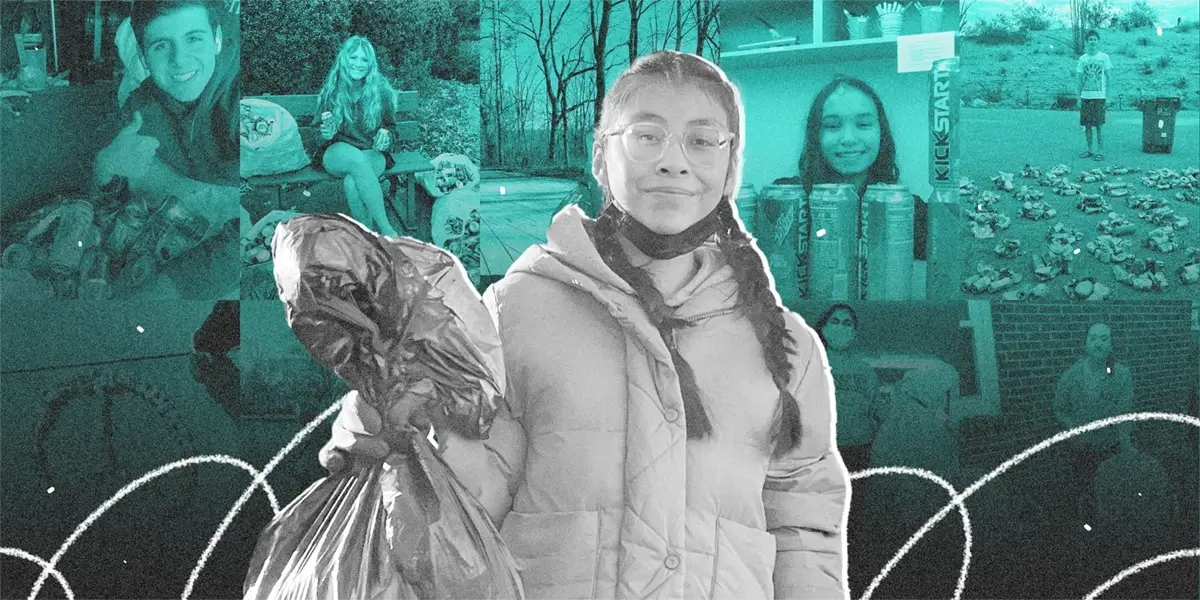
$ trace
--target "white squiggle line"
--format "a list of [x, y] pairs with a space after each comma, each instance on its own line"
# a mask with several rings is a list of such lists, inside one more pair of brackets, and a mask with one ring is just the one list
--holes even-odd
[[288, 454], [323, 422], [339, 410], [345, 398], [335, 402], [322, 413], [312, 420], [294, 436], [292, 440], [278, 452], [256, 477], [234, 504], [212, 537], [191, 574], [182, 595], [182, 600], [188, 599], [200, 574], [216, 545], [220, 540], [234, 519], [252, 495], [254, 488], [268, 476]]
[[273, 510], [277, 515], [280, 510], [278, 502], [273, 490], [258, 470], [245, 461], [225, 455], [206, 455], [182, 459], [157, 468], [124, 486], [80, 523], [51, 559], [36, 581], [28, 597], [31, 600], [35, 598], [53, 568], [76, 540], [84, 533], [104, 514], [123, 498], [137, 489], [155, 479], [172, 471], [189, 466], [209, 463], [228, 464], [244, 469], [254, 476], [253, 487], [263, 487]]
[[[873, 475], [894, 474], [900, 474], [915, 475], [936, 482], [948, 492], [953, 499], [959, 491], [950, 483], [935, 473], [924, 469], [908, 467], [880, 467], [878, 468], [871, 468], [851, 474], [851, 480], [869, 477]], [[965, 589], [972, 552], [972, 532], [969, 514], [965, 504], [959, 503], [958, 509], [961, 516], [965, 539], [964, 543], [963, 560], [953, 600], [960, 600]], [[872, 586], [877, 586], [887, 575], [886, 571], [877, 576]]]
[[1194, 557], [1200, 557], [1200, 548], [1194, 548], [1175, 551], [1157, 556], [1138, 563], [1126, 569], [1111, 579], [1102, 584], [1085, 597], [1084, 600], [1094, 600], [1101, 594], [1114, 585], [1131, 575], [1135, 574], [1148, 567], [1164, 562], [1181, 558]]
[[[884, 567], [880, 577], [875, 580], [880, 581], [919, 540], [954, 508], [989, 482], [1032, 455], [1060, 442], [1090, 431], [1125, 422], [1135, 421], [1160, 420], [1171, 421], [1200, 427], [1200, 419], [1183, 414], [1146, 412], [1134, 413], [1101, 419], [1057, 434], [1023, 451], [1005, 462], [957, 495], [922, 526]], [[861, 600], [869, 600], [877, 585], [873, 582], [866, 591]]]
[[25, 559], [39, 565], [59, 582], [69, 600], [74, 600], [74, 594], [63, 574], [50, 563], [39, 557], [18, 548], [0, 547], [0, 555], [7, 555]]

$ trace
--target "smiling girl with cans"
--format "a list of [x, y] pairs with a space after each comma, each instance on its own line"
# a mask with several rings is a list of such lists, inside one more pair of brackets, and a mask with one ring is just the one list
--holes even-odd
[[343, 185], [352, 218], [386, 236], [399, 235], [388, 221], [379, 176], [395, 164], [391, 152], [396, 120], [397, 93], [380, 71], [373, 46], [365, 37], [353, 36], [344, 42], [318, 96], [317, 122], [321, 138], [326, 142], [316, 151], [315, 162], [331, 174], [343, 178]]
[[[832, 183], [853, 184], [859, 199], [863, 198], [868, 186], [876, 184], [895, 184], [899, 182], [900, 172], [896, 155], [896, 145], [882, 100], [868, 83], [854, 77], [838, 76], [818, 92], [810, 108], [806, 124], [804, 145], [799, 164], [799, 182], [810, 197], [814, 185]], [[914, 241], [914, 259], [925, 259], [924, 202], [915, 198]]]

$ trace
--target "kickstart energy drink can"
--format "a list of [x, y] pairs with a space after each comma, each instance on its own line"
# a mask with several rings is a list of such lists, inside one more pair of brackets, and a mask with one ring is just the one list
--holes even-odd
[[959, 171], [957, 162], [958, 154], [959, 82], [959, 58], [935, 60], [930, 72], [931, 87], [930, 92], [930, 184], [936, 188], [957, 188]]
[[770, 240], [764, 250], [775, 284], [776, 290], [784, 303], [793, 302], [801, 297], [799, 264], [802, 218], [805, 202], [803, 187], [798, 185], [773, 185], [764, 187], [761, 196], [761, 207], [765, 209], [762, 221], [757, 228], [765, 234], [769, 231]]
[[932, 301], [960, 296], [960, 283], [967, 272], [968, 259], [963, 244], [968, 225], [965, 209], [961, 206], [958, 183], [960, 174], [958, 164], [960, 83], [958, 57], [935, 61], [930, 72], [930, 183], [934, 189], [928, 200], [928, 222], [926, 280], [926, 298]]
[[858, 258], [860, 205], [854, 185], [844, 184], [814, 184], [809, 204], [810, 233], [808, 247], [808, 291], [811, 299], [845, 301], [859, 298], [859, 271]]
[[959, 190], [934, 188], [932, 195], [928, 200], [928, 233], [926, 259], [926, 299], [937, 300], [960, 297], [961, 282], [969, 270], [969, 257], [962, 241], [969, 235], [967, 212], [961, 203]]
[[868, 187], [863, 198], [863, 227], [862, 236], [865, 253], [859, 257], [862, 279], [860, 283], [863, 300], [881, 301], [908, 300], [911, 296], [911, 284], [913, 272], [913, 236], [914, 202], [912, 195], [904, 185], [876, 184]]

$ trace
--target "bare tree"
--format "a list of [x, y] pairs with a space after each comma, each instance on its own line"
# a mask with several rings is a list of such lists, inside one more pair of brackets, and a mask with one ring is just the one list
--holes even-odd
[[958, 30], [961, 34], [963, 32], [967, 22], [967, 16], [970, 9], [975, 3], [976, 0], [963, 0], [960, 5]]
[[[675, 41], [674, 48], [675, 51], [681, 51], [684, 32], [684, 21], [683, 0], [675, 0], [674, 22]], [[689, 10], [687, 14], [692, 14]]]
[[531, 57], [525, 55], [524, 60], [513, 59], [514, 83], [508, 94], [514, 114], [514, 121], [516, 125], [515, 137], [519, 148], [518, 154], [527, 161], [530, 151], [528, 133], [528, 124], [532, 117], [533, 106], [536, 95], [536, 71], [530, 67]]
[[693, 5], [695, 17], [697, 41], [695, 54], [703, 57], [706, 47], [712, 50], [715, 59], [719, 53], [719, 48], [716, 43], [719, 30], [719, 0], [695, 0]]
[[594, 127], [598, 126], [606, 89], [607, 57], [608, 33], [611, 20], [611, 13], [616, 4], [625, 0], [600, 0], [598, 15], [596, 0], [589, 0], [590, 33], [593, 57], [595, 94], [593, 100]]
[[568, 162], [569, 140], [568, 117], [584, 103], [571, 104], [568, 100], [568, 92], [573, 80], [595, 70], [595, 64], [585, 64], [583, 48], [587, 40], [586, 36], [581, 36], [559, 60], [559, 67], [555, 72], [558, 81], [556, 86], [558, 113], [557, 117], [561, 125], [564, 162]]
[[1082, 39], [1083, 31], [1082, 20], [1083, 4], [1084, 0], [1070, 0], [1070, 10], [1069, 15], [1073, 37], [1073, 47], [1076, 54], [1080, 54], [1085, 40]]
[[572, 79], [591, 72], [595, 65], [584, 65], [581, 50], [586, 38], [582, 36], [564, 52], [559, 53], [556, 43], [560, 37], [565, 19], [572, 5], [571, 0], [560, 3], [556, 0], [540, 0], [535, 11], [526, 10], [526, 3], [518, 3], [519, 16], [506, 17], [507, 24], [518, 33], [534, 43], [543, 76], [549, 128], [549, 141], [547, 145], [547, 161], [554, 163], [555, 141], [561, 127], [566, 128], [566, 87]]
[[[481, 110], [482, 124], [482, 131], [489, 132], [494, 131], [493, 159], [498, 164], [504, 164], [504, 137], [503, 116], [505, 111], [504, 74], [504, 48], [512, 45], [512, 33], [501, 30], [499, 13], [502, 9], [498, 0], [491, 0], [484, 5], [484, 11], [490, 20], [490, 33], [484, 38], [489, 38], [491, 43], [492, 60], [489, 76], [482, 78], [483, 97], [491, 99], [490, 111], [486, 109]], [[485, 141], [492, 135], [484, 135]], [[488, 107], [486, 101], [483, 107]]]
[[632, 64], [640, 54], [640, 41], [639, 39], [641, 19], [658, 4], [659, 0], [626, 0], [628, 4], [630, 16], [628, 50], [629, 48], [629, 64]]

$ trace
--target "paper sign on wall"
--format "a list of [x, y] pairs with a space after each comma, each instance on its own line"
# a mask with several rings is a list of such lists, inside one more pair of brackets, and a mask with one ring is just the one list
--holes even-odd
[[939, 32], [939, 33], [899, 36], [897, 40], [898, 73], [929, 71], [934, 61], [945, 58], [951, 58], [955, 56], [955, 32]]

